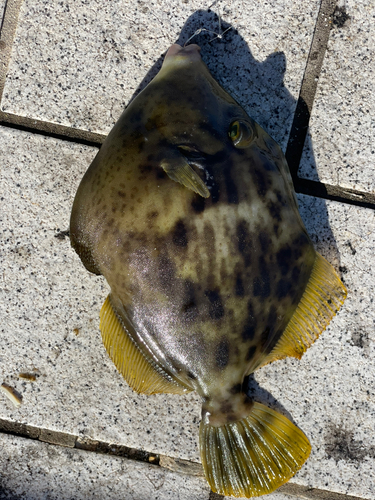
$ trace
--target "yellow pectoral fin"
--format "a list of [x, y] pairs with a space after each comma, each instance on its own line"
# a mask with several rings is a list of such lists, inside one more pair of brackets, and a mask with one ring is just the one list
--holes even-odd
[[259, 403], [254, 402], [250, 415], [238, 421], [216, 427], [202, 421], [200, 425], [200, 446], [201, 458], [206, 478], [214, 492], [224, 495], [249, 498], [270, 493], [289, 480], [302, 466], [310, 454], [311, 448], [310, 444], [304, 433], [285, 417], [277, 412]]
[[109, 295], [103, 305], [100, 314], [100, 327], [103, 342], [108, 354], [118, 370], [122, 375], [133, 390], [139, 393], [150, 395], [156, 393], [161, 393], [184, 394], [188, 390], [166, 374], [160, 372], [151, 364], [133, 341], [129, 335], [124, 324], [120, 321], [113, 309]]
[[347, 295], [347, 291], [334, 269], [321, 255], [317, 253], [314, 265], [304, 293], [294, 313], [281, 337], [274, 348], [262, 363], [262, 366], [270, 362], [290, 356], [300, 359], [304, 353], [314, 342], [325, 329], [333, 317], [341, 307]]
[[208, 198], [211, 195], [207, 187], [203, 181], [199, 176], [190, 166], [185, 159], [181, 155], [181, 157], [166, 159], [160, 164], [169, 177], [176, 182], [180, 183], [189, 189], [190, 189], [204, 198]]

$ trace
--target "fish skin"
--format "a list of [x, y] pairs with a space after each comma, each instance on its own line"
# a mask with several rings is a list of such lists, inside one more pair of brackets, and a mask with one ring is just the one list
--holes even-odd
[[[120, 318], [132, 327], [133, 339], [148, 359], [186, 388], [196, 390], [203, 400], [203, 416], [214, 426], [237, 420], [249, 412], [250, 403], [243, 391], [244, 377], [260, 366], [280, 338], [300, 300], [310, 276], [316, 254], [299, 214], [288, 166], [278, 145], [215, 81], [204, 64], [195, 45], [184, 48], [175, 45], [170, 49], [160, 72], [126, 109], [110, 133], [80, 184], [73, 206], [70, 228], [71, 242], [87, 269], [105, 277], [111, 288], [112, 305]], [[182, 165], [186, 162], [196, 170], [208, 188], [209, 196], [205, 198], [171, 178], [161, 165]], [[238, 120], [250, 125], [254, 138], [247, 148], [236, 148], [228, 135], [229, 125]]]

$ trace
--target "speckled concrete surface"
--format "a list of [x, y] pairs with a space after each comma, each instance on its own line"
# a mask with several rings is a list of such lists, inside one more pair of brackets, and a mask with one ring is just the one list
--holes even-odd
[[338, 2], [339, 8], [336, 14], [321, 74], [310, 123], [310, 131], [314, 147], [308, 139], [300, 167], [300, 176], [340, 186], [375, 193], [375, 174], [374, 119], [375, 109], [374, 92], [375, 70], [375, 3], [364, 0], [346, 0]]
[[[206, 13], [212, 1], [192, 0], [185, 2], [174, 0], [163, 0], [150, 4], [141, 0], [133, 2], [97, 0], [54, 2], [47, 0], [25, 0], [22, 6], [17, 33], [1, 106], [4, 111], [99, 132], [107, 133], [149, 71], [155, 75], [154, 64], [160, 67], [160, 56], [177, 40], [184, 42], [200, 27], [218, 32], [219, 24], [213, 13]], [[279, 143], [285, 147], [308, 54], [319, 5], [319, 1], [278, 0], [271, 2], [220, 1], [214, 9], [220, 10], [223, 20], [223, 31], [231, 24], [235, 29], [228, 31], [222, 41], [218, 38], [212, 43], [207, 42], [216, 35], [205, 33], [193, 40], [202, 45], [202, 54], [215, 76], [261, 124], [265, 125]]]
[[203, 478], [174, 473], [162, 468], [127, 459], [65, 448], [13, 436], [0, 435], [0, 500], [39, 500], [43, 499], [56, 500], [101, 500], [105, 499], [112, 500], [190, 500], [209, 500], [209, 490]]
[[[0, 126], [0, 200], [5, 210], [0, 211], [0, 315], [2, 319], [0, 339], [0, 380], [14, 387], [23, 399], [18, 410], [0, 392], [0, 418], [41, 428], [43, 440], [53, 431], [64, 433], [65, 446], [73, 446], [76, 439], [92, 438], [191, 461], [199, 461], [198, 448], [199, 398], [193, 394], [183, 397], [162, 395], [136, 396], [118, 374], [100, 342], [98, 313], [109, 288], [102, 279], [88, 274], [71, 248], [66, 233], [73, 198], [80, 179], [98, 149]], [[340, 271], [350, 294], [338, 316], [300, 362], [291, 359], [277, 362], [257, 372], [249, 388], [254, 397], [291, 416], [312, 441], [312, 455], [292, 483], [373, 500], [375, 496], [375, 390], [373, 361], [375, 352], [374, 297], [375, 214], [372, 210], [299, 195], [302, 216], [317, 248]], [[186, 20], [191, 16], [179, 40], [186, 40], [198, 27], [219, 30], [215, 16], [195, 9], [207, 9], [211, 2], [186, 1], [178, 2], [138, 3], [87, 1], [57, 3], [24, 0], [1, 108], [12, 113], [106, 133], [136, 90], [152, 76], [154, 63], [178, 36]], [[218, 3], [215, 7], [238, 31], [209, 43], [207, 34], [196, 38], [215, 76], [285, 148], [317, 14], [319, 2], [278, 1], [251, 5], [244, 1]], [[313, 112], [312, 133], [314, 148], [305, 149], [301, 176], [366, 191], [373, 190], [372, 134], [371, 61], [366, 65], [366, 56], [371, 57], [374, 8], [371, 3], [346, 1], [337, 14]], [[191, 498], [208, 498], [209, 492], [202, 479], [160, 471], [143, 475], [154, 467], [106, 456], [63, 449], [0, 434], [0, 446], [8, 453], [0, 456], [6, 492], [18, 492], [11, 499], [50, 494], [49, 498], [116, 498], [129, 483], [129, 498], [177, 498], [176, 491], [192, 488]], [[72, 492], [69, 479], [74, 483], [78, 469], [85, 480]], [[295, 497], [274, 493], [268, 500], [289, 500]], [[18, 377], [23, 371], [36, 376], [33, 382]], [[95, 497], [94, 486], [102, 493]]]
[[[93, 148], [5, 128], [1, 130], [3, 145], [1, 196], [8, 207], [1, 217], [2, 232], [1, 259], [4, 263], [0, 301], [3, 317], [0, 351], [3, 380], [18, 390], [24, 400], [17, 410], [2, 396], [0, 410], [1, 417], [41, 427], [120, 444], [195, 461], [199, 460], [197, 444], [200, 407], [198, 399], [194, 394], [184, 397], [161, 395], [149, 397], [135, 395], [117, 373], [101, 344], [98, 326], [98, 312], [109, 289], [100, 277], [89, 276], [70, 247], [68, 239], [56, 236], [67, 227], [72, 199], [81, 176], [95, 153]], [[374, 401], [375, 391], [372, 360], [374, 355], [374, 323], [373, 314], [374, 278], [369, 265], [374, 255], [374, 211], [300, 196], [302, 215], [317, 247], [341, 272], [349, 289], [349, 296], [343, 308], [327, 330], [300, 362], [290, 359], [278, 362], [257, 372], [252, 390], [257, 399], [268, 403], [291, 416], [310, 438], [313, 446], [311, 458], [293, 480], [298, 483], [373, 499], [375, 444], [374, 421], [375, 410]], [[20, 372], [36, 372], [36, 382], [30, 382], [17, 378]]]

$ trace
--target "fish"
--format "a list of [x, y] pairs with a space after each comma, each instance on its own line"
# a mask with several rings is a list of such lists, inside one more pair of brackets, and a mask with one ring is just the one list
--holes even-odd
[[71, 244], [88, 271], [105, 277], [111, 290], [101, 309], [99, 324], [104, 345], [110, 357], [131, 388], [141, 394], [167, 393], [181, 395], [195, 390], [202, 400], [202, 416], [199, 428], [199, 445], [204, 474], [212, 490], [223, 495], [248, 498], [270, 493], [287, 481], [300, 469], [310, 454], [311, 446], [305, 434], [285, 416], [248, 396], [246, 392], [248, 376], [267, 363], [290, 356], [300, 358], [323, 331], [344, 302], [347, 291], [333, 267], [315, 250], [302, 221], [289, 169], [281, 148], [214, 79], [202, 59], [199, 46], [173, 44], [167, 52], [159, 73], [127, 107], [110, 132], [80, 183], [73, 203], [70, 225]]

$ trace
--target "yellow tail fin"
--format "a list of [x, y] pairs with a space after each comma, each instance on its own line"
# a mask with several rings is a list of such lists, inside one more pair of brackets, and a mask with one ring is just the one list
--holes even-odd
[[190, 390], [176, 382], [166, 374], [159, 372], [147, 359], [129, 336], [124, 324], [122, 324], [115, 313], [111, 304], [109, 295], [103, 305], [100, 314], [100, 328], [104, 345], [110, 357], [119, 371], [133, 390], [139, 393], [150, 395], [156, 393], [161, 393], [184, 394]]
[[240, 421], [226, 424], [220, 427], [215, 427], [202, 421], [200, 425], [200, 446], [201, 458], [206, 478], [212, 490], [220, 494], [247, 498], [268, 494], [289, 480], [302, 466], [310, 454], [311, 446], [306, 436], [288, 419], [277, 412], [259, 403], [254, 402], [251, 413]]

